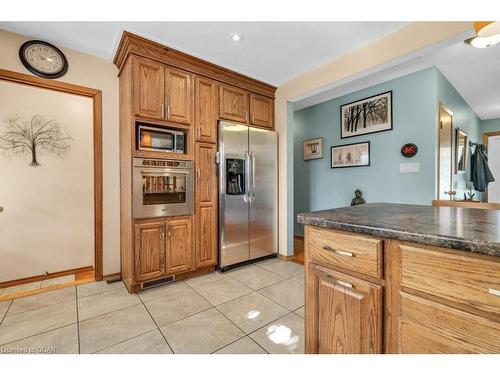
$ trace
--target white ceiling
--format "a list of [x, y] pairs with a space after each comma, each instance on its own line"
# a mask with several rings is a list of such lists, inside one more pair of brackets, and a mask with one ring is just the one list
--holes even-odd
[[[73, 49], [111, 60], [113, 56], [123, 28], [143, 36], [241, 73], [274, 85], [279, 85], [310, 70], [395, 31], [407, 23], [401, 22], [0, 22], [0, 28], [31, 37], [45, 40], [57, 45]], [[235, 32], [241, 33], [244, 38], [243, 43], [237, 44], [230, 40], [230, 35]]]
[[406, 56], [401, 59], [380, 67], [371, 72], [365, 72], [357, 77], [351, 77], [344, 82], [336, 82], [330, 87], [326, 87], [311, 95], [295, 99], [294, 110], [305, 108], [356, 91], [435, 65], [445, 76], [479, 117], [483, 119], [500, 118], [500, 44], [486, 49], [476, 49], [462, 41], [471, 36], [468, 32], [453, 39], [432, 47], [424, 51], [420, 51], [413, 56]]

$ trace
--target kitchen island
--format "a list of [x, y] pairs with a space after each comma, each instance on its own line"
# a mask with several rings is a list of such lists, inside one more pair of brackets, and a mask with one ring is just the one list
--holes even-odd
[[302, 214], [298, 214], [298, 222], [305, 225], [306, 309], [306, 353], [500, 353], [500, 211], [488, 210], [377, 203]]

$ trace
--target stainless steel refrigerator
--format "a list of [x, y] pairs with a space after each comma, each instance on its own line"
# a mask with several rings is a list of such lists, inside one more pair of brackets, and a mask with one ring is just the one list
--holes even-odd
[[274, 256], [277, 254], [277, 137], [275, 132], [232, 122], [220, 121], [218, 128], [219, 194], [219, 269], [224, 270], [262, 258]]

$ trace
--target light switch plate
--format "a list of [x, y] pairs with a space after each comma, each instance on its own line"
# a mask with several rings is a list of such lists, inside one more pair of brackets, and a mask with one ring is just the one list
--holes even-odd
[[419, 163], [400, 163], [400, 173], [418, 173], [419, 171]]

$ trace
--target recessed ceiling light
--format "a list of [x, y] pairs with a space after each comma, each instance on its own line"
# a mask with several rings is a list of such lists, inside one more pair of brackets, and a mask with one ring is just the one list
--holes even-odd
[[237, 33], [233, 33], [232, 35], [231, 33], [231, 40], [234, 42], [239, 43], [243, 41], [243, 36], [241, 34]]

